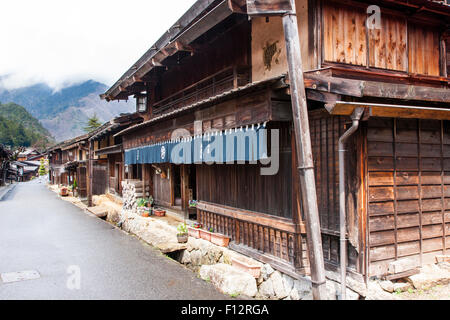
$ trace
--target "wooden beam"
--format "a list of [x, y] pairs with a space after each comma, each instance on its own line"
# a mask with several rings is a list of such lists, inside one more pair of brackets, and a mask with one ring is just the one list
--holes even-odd
[[233, 13], [243, 14], [247, 14], [247, 4], [246, 0], [228, 0], [228, 6]]
[[365, 81], [350, 79], [317, 75], [313, 74], [305, 74], [305, 87], [309, 89], [356, 97], [375, 97], [393, 99], [441, 102], [448, 103], [450, 100], [450, 88], [443, 88], [413, 85], [391, 83], [372, 81]]
[[[263, 2], [273, 6], [276, 4], [288, 11], [282, 18], [288, 65], [291, 93], [291, 100], [295, 138], [298, 163], [299, 178], [302, 201], [302, 209], [305, 219], [307, 234], [306, 238], [308, 247], [308, 255], [311, 273], [312, 290], [313, 298], [318, 300], [325, 299], [327, 294], [324, 262], [317, 198], [315, 178], [308, 114], [300, 45], [299, 33], [295, 5], [295, 0], [288, 0], [291, 11], [286, 9], [287, 4], [286, 1], [261, 1], [260, 6]], [[256, 10], [262, 9], [264, 11], [263, 7], [254, 6]], [[248, 10], [250, 5], [247, 0]]]
[[334, 115], [344, 115], [348, 116], [352, 114], [355, 108], [361, 107], [366, 109], [365, 113], [368, 113], [368, 116], [375, 117], [405, 118], [423, 119], [446, 120], [450, 120], [450, 109], [425, 107], [409, 106], [397, 105], [379, 104], [360, 102], [342, 102], [338, 101], [333, 105], [326, 105], [327, 110]]

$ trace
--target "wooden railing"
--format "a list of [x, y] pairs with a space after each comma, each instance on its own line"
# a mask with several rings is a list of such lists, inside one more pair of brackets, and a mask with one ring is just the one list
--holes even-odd
[[305, 267], [304, 259], [305, 257], [305, 250], [301, 234], [305, 233], [305, 228], [304, 224], [294, 224], [292, 220], [261, 213], [244, 210], [200, 201], [197, 205], [197, 221], [207, 227], [212, 227], [215, 231], [226, 235], [231, 238], [231, 246], [235, 249], [265, 262], [283, 265], [289, 264], [293, 269], [298, 270]]
[[200, 101], [246, 84], [250, 83], [250, 75], [248, 67], [229, 67], [203, 79], [200, 81], [185, 88], [180, 91], [154, 103], [153, 106], [153, 113], [156, 114], [164, 112], [168, 112]]

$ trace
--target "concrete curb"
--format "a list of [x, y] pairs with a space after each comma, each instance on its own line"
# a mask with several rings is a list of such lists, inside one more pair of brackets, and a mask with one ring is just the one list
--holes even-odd
[[0, 201], [2, 201], [5, 196], [11, 191], [15, 188], [16, 184], [11, 184], [5, 188], [1, 190], [0, 191]]

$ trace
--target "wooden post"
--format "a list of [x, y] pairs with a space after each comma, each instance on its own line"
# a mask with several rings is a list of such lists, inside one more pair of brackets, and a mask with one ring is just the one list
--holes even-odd
[[88, 171], [88, 207], [92, 207], [93, 205], [92, 199], [93, 191], [93, 160], [94, 154], [93, 156], [94, 150], [94, 144], [93, 146], [94, 141], [90, 140], [89, 141], [89, 152]]
[[297, 158], [299, 165], [300, 184], [303, 204], [302, 208], [305, 214], [305, 221], [307, 232], [307, 239], [309, 259], [311, 271], [312, 291], [315, 300], [326, 299], [326, 284], [325, 271], [322, 247], [320, 224], [318, 211], [313, 160], [306, 97], [302, 67], [302, 61], [295, 5], [295, 0], [291, 0], [292, 11], [284, 14], [282, 19], [284, 31], [289, 72], [293, 118], [295, 133]]

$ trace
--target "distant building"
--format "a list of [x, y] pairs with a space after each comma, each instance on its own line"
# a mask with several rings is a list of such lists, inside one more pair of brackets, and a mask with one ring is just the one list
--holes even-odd
[[40, 152], [35, 149], [31, 148], [29, 148], [24, 151], [20, 153], [19, 154], [17, 160], [20, 161], [28, 161], [26, 160], [39, 161], [42, 157], [43, 159], [45, 155], [40, 153]]

